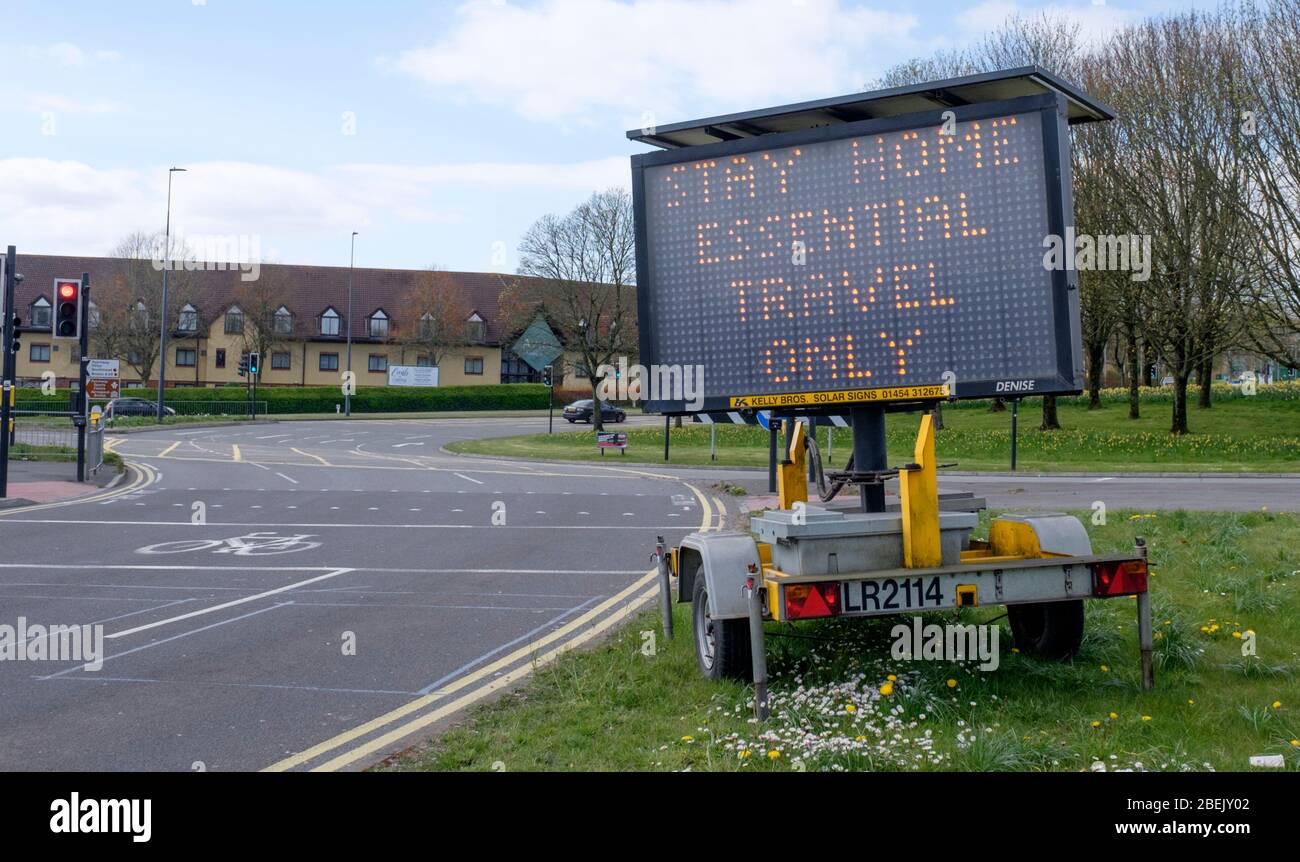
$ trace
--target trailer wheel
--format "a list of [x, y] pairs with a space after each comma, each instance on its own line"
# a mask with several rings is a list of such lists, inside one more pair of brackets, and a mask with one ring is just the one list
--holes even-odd
[[1082, 599], [1008, 606], [1008, 616], [1013, 635], [1015, 646], [1023, 652], [1058, 659], [1070, 658], [1076, 654], [1081, 644], [1084, 627], [1084, 609]]
[[752, 667], [748, 623], [747, 619], [734, 619], [714, 620], [711, 616], [706, 580], [703, 572], [696, 572], [693, 588], [693, 627], [697, 662], [704, 677], [711, 680], [732, 679], [748, 682], [752, 679]]

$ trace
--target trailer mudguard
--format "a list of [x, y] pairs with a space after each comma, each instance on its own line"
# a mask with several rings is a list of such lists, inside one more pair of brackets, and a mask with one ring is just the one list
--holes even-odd
[[1090, 539], [1082, 523], [1076, 517], [1066, 514], [1053, 513], [1029, 515], [1003, 515], [994, 519], [990, 528], [989, 541], [995, 553], [1030, 557], [1063, 555], [1068, 556], [1089, 556], [1092, 552]]
[[756, 542], [749, 534], [738, 532], [691, 533], [681, 543], [678, 558], [678, 602], [688, 602], [692, 600], [695, 579], [703, 575], [710, 600], [712, 619], [748, 618], [748, 603], [742, 591], [749, 577], [761, 580], [761, 565]]

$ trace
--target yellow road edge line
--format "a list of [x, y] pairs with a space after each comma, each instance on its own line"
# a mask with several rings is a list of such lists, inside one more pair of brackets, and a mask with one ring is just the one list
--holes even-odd
[[155, 457], [164, 457], [179, 446], [180, 441], [175, 441], [168, 446], [163, 450]]
[[123, 495], [147, 486], [156, 480], [154, 473], [145, 465], [125, 461], [125, 466], [136, 473], [135, 478], [123, 485], [105, 492], [84, 497], [10, 509], [0, 510], [0, 517], [15, 514], [46, 510], [47, 509], [101, 501]]
[[657, 594], [659, 589], [655, 586], [627, 602], [618, 612], [607, 617], [585, 632], [536, 657], [531, 663], [502, 676], [430, 712], [399, 726], [361, 746], [339, 755], [310, 771], [316, 772], [335, 771], [384, 748], [454, 713], [527, 676], [571, 650], [593, 639], [641, 608]]
[[420, 697], [404, 705], [289, 757], [276, 762], [262, 771], [273, 772], [284, 771], [311, 760], [330, 750], [340, 747], [437, 701], [458, 690], [531, 654], [537, 649], [559, 639], [590, 621], [625, 599], [628, 595], [644, 587], [657, 576], [657, 570], [652, 569], [627, 588], [556, 630], [523, 646], [506, 656], [429, 694]]
[[[624, 598], [658, 576], [657, 569], [651, 569], [629, 587], [560, 628], [524, 646], [491, 664], [444, 687], [438, 691], [421, 697], [365, 723], [266, 767], [261, 771], [272, 772], [284, 771], [315, 759], [321, 755], [392, 723], [489, 674], [514, 663], [538, 649], [580, 627], [615, 605]], [[681, 482], [697, 496], [701, 503], [702, 511], [701, 532], [709, 532], [712, 510], [701, 492], [688, 482]]]
[[718, 529], [720, 530], [724, 528], [726, 524], [726, 509], [724, 504], [719, 497], [713, 494], [713, 501], [717, 509], [718, 523]]
[[302, 450], [294, 447], [290, 447], [290, 450], [298, 454], [318, 460], [323, 466], [333, 466], [322, 457]]

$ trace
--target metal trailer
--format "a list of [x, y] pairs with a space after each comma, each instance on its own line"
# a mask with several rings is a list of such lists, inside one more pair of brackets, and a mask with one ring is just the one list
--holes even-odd
[[[864, 617], [993, 605], [1005, 605], [1016, 647], [1026, 653], [1062, 659], [1075, 655], [1084, 631], [1083, 600], [1136, 596], [1143, 687], [1153, 688], [1151, 607], [1145, 542], [1139, 537], [1131, 553], [1093, 555], [1088, 533], [1078, 519], [1066, 514], [995, 517], [984, 540], [970, 537], [979, 520], [975, 513], [940, 511], [937, 488], [933, 415], [923, 415], [912, 464], [898, 469], [902, 510], [889, 513], [867, 504], [862, 512], [835, 511], [807, 504], [805, 449], [817, 456], [798, 423], [779, 473], [780, 508], [752, 519], [751, 532], [690, 533], [677, 548], [657, 550], [665, 631], [671, 638], [672, 578], [676, 577], [676, 601], [693, 603], [693, 636], [699, 667], [705, 677], [750, 680], [756, 687], [755, 710], [760, 719], [768, 717], [764, 622], [834, 617]], [[884, 498], [880, 472], [872, 478]]]

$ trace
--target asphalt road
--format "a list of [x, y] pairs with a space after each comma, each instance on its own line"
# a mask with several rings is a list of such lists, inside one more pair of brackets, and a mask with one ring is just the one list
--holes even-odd
[[519, 679], [560, 648], [600, 635], [653, 593], [650, 557], [657, 534], [673, 541], [702, 526], [717, 527], [722, 501], [683, 482], [637, 467], [528, 465], [441, 455], [437, 447], [454, 436], [531, 430], [545, 419], [319, 422], [199, 429], [180, 426], [116, 437], [115, 449], [137, 467], [127, 481], [98, 499], [0, 514], [0, 624], [102, 624], [106, 659], [97, 672], [75, 661], [0, 661], [0, 770], [218, 770], [352, 768], [366, 765], [486, 694]]
[[[726, 502], [712, 484], [722, 479], [764, 491], [763, 473], [623, 464], [543, 464], [445, 455], [439, 447], [456, 438], [541, 432], [547, 420], [482, 418], [299, 422], [199, 429], [180, 426], [116, 436], [112, 445], [134, 468], [120, 484], [85, 500], [0, 512], [0, 625], [99, 624], [105, 636], [103, 668], [87, 671], [79, 661], [0, 661], [0, 770], [152, 770], [353, 769], [373, 763], [570, 648], [601, 636], [655, 594], [649, 559], [657, 534], [673, 543], [690, 530], [719, 527]], [[1086, 509], [1098, 498], [1112, 507], [1300, 510], [1300, 484], [1295, 479], [945, 476], [943, 490], [971, 490], [997, 508]]]

